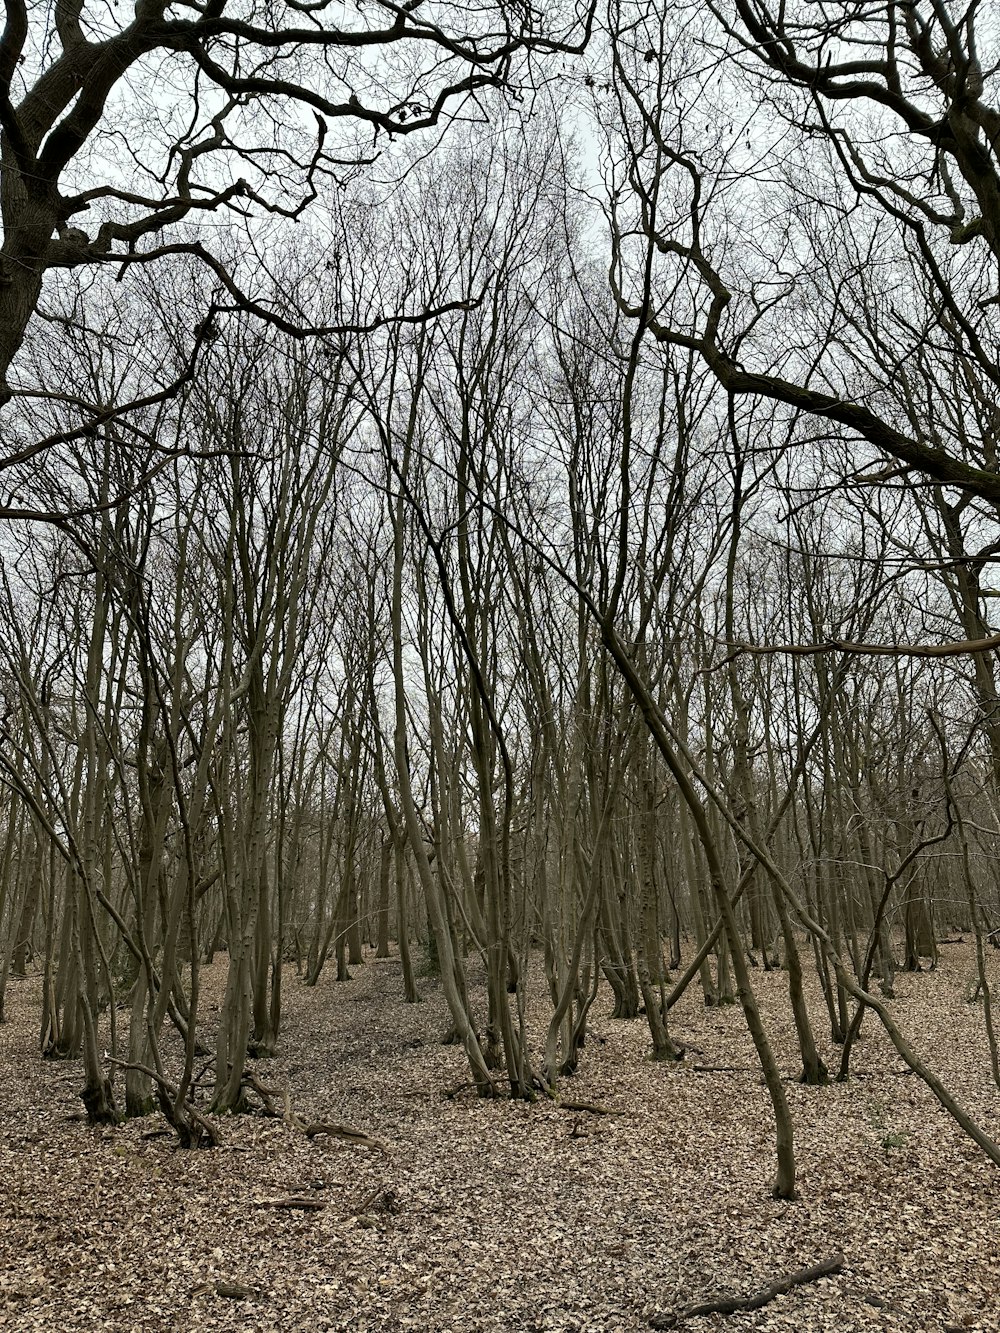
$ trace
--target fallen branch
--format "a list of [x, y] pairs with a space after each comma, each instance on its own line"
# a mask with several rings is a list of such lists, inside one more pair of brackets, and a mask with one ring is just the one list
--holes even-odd
[[561, 1109], [577, 1112], [588, 1113], [600, 1116], [625, 1114], [616, 1108], [606, 1107], [602, 1105], [583, 1101], [572, 1101], [557, 1099], [555, 1104]]
[[240, 1300], [253, 1296], [255, 1293], [253, 1288], [239, 1284], [209, 1281], [200, 1284], [191, 1292], [192, 1300], [210, 1293], [227, 1299]]
[[350, 1125], [334, 1122], [321, 1122], [305, 1124], [296, 1117], [300, 1129], [310, 1140], [321, 1135], [339, 1138], [366, 1147], [374, 1148], [388, 1156], [388, 1150], [382, 1142]]
[[364, 1197], [361, 1202], [351, 1209], [345, 1216], [345, 1220], [350, 1220], [359, 1215], [367, 1213], [378, 1200], [384, 1191], [384, 1186], [379, 1186], [369, 1194]]
[[660, 1330], [671, 1329], [684, 1320], [714, 1313], [729, 1314], [741, 1311], [760, 1309], [777, 1297], [786, 1293], [794, 1288], [840, 1272], [846, 1262], [843, 1254], [837, 1253], [811, 1267], [805, 1268], [774, 1281], [768, 1286], [750, 1297], [727, 1297], [691, 1306], [677, 1313], [665, 1312], [654, 1314], [649, 1321], [652, 1328]]
[[380, 1185], [367, 1195], [345, 1215], [345, 1222], [370, 1213], [387, 1214], [396, 1215], [400, 1210], [400, 1202], [395, 1189], [391, 1186]]
[[324, 1210], [326, 1206], [326, 1202], [311, 1196], [299, 1195], [293, 1195], [274, 1199], [259, 1200], [257, 1206], [280, 1209], [295, 1209], [318, 1212]]
[[233, 1300], [242, 1300], [254, 1296], [254, 1289], [241, 1284], [219, 1283], [214, 1286], [215, 1294], [220, 1297]]
[[[310, 1140], [321, 1135], [338, 1138], [363, 1146], [374, 1148], [389, 1157], [389, 1151], [382, 1142], [353, 1126], [339, 1122], [307, 1122], [293, 1109], [287, 1085], [277, 1088], [264, 1085], [253, 1070], [243, 1075], [243, 1082], [249, 1085], [262, 1101], [264, 1114], [270, 1117], [283, 1119], [290, 1128], [302, 1133]], [[283, 1109], [279, 1110], [275, 1101], [278, 1097], [282, 1099]], [[297, 1205], [316, 1208], [315, 1203]]]

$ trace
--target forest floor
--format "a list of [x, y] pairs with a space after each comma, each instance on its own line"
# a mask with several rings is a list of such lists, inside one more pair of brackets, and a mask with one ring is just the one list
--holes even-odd
[[[329, 971], [309, 990], [288, 970], [281, 1055], [257, 1066], [263, 1082], [289, 1085], [296, 1110], [308, 1118], [345, 1120], [385, 1142], [387, 1153], [336, 1139], [308, 1139], [280, 1120], [243, 1116], [222, 1121], [223, 1146], [194, 1152], [176, 1149], [156, 1116], [98, 1130], [80, 1120], [80, 1067], [38, 1058], [39, 981], [10, 982], [7, 1024], [0, 1028], [0, 1327], [23, 1330], [421, 1330], [430, 1333], [626, 1333], [647, 1328], [650, 1315], [722, 1294], [746, 1295], [840, 1250], [846, 1262], [840, 1274], [795, 1289], [756, 1311], [685, 1320], [690, 1330], [1000, 1330], [1000, 1174], [903, 1066], [870, 1015], [848, 1085], [800, 1087], [784, 973], [753, 974], [795, 1115], [800, 1198], [792, 1203], [772, 1200], [773, 1124], [739, 1009], [705, 1010], [695, 986], [671, 1014], [673, 1036], [690, 1047], [687, 1063], [652, 1064], [645, 1020], [614, 1021], [608, 995], [599, 996], [579, 1074], [564, 1084], [564, 1097], [614, 1107], [616, 1115], [577, 1114], [549, 1103], [483, 1102], [470, 1093], [443, 1095], [469, 1077], [460, 1048], [438, 1044], [447, 1021], [439, 986], [423, 980], [424, 1004], [403, 1004], [398, 960], [370, 960], [339, 987]], [[975, 953], [961, 944], [943, 948], [939, 970], [900, 977], [892, 1012], [990, 1135], [1000, 1135], [1000, 1096], [991, 1081], [981, 1005], [964, 1002]], [[225, 958], [203, 974], [206, 1018], [222, 992]], [[272, 1206], [292, 1194], [326, 1205], [309, 1212]], [[828, 1035], [818, 992], [812, 998], [818, 1034]], [[692, 1064], [733, 1066], [729, 1072], [697, 1072]]]

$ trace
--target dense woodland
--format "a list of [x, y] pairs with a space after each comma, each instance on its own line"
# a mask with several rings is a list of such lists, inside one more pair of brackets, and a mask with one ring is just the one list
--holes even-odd
[[[437, 978], [469, 1086], [484, 1098], [563, 1099], [589, 1057], [588, 1026], [597, 997], [612, 995], [615, 1017], [644, 1025], [654, 1061], [683, 1060], [671, 1013], [684, 992], [742, 1010], [774, 1114], [777, 1198], [795, 1197], [794, 1114], [755, 993], [766, 973], [780, 972], [804, 1084], [848, 1079], [861, 1026], [881, 1025], [902, 1061], [995, 1164], [1000, 1150], [894, 1014], [898, 974], [935, 968], [942, 941], [961, 931], [977, 946], [967, 984], [1000, 1082], [989, 959], [1000, 938], [1000, 713], [992, 584], [999, 555], [1000, 23], [977, 0], [614, 2], [591, 11], [485, 3], [142, 0], [132, 8], [8, 0], [0, 51], [0, 369], [4, 374], [0, 504], [0, 1007], [14, 977], [40, 979], [39, 1057], [82, 1061], [86, 1115], [96, 1124], [161, 1110], [185, 1147], [214, 1143], [223, 1114], [273, 1104], [254, 1065], [281, 1048], [287, 992], [394, 955], [404, 999], [417, 1002], [419, 977]], [[199, 976], [212, 960], [226, 967], [222, 1011], [205, 1015]]]

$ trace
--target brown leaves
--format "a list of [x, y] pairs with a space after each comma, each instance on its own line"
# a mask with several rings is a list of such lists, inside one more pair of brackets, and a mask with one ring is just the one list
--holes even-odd
[[[10, 992], [10, 1021], [0, 1031], [0, 1307], [0, 1326], [22, 1329], [244, 1329], [254, 1327], [389, 1333], [637, 1333], [657, 1310], [679, 1311], [725, 1294], [745, 1299], [837, 1248], [848, 1256], [846, 1271], [778, 1296], [763, 1308], [707, 1317], [685, 1328], [822, 1332], [1000, 1327], [1000, 1226], [995, 1205], [998, 1176], [913, 1079], [895, 1077], [899, 1065], [879, 1027], [866, 1024], [852, 1082], [822, 1089], [787, 1084], [795, 1119], [802, 1197], [792, 1205], [769, 1199], [774, 1125], [757, 1077], [650, 1063], [646, 1025], [614, 1021], [602, 996], [578, 1076], [559, 1085], [561, 1105], [441, 1099], [435, 1091], [463, 1078], [463, 1052], [433, 1042], [444, 1016], [439, 994], [425, 982], [425, 1005], [403, 1005], [394, 967], [360, 967], [350, 985], [285, 983], [286, 1021], [278, 1059], [257, 1062], [257, 1078], [267, 1090], [287, 1088], [303, 1123], [348, 1127], [392, 1146], [392, 1159], [355, 1151], [356, 1137], [302, 1134], [278, 1116], [227, 1116], [224, 1145], [212, 1153], [181, 1153], [148, 1118], [98, 1133], [64, 1116], [75, 1109], [76, 1070], [37, 1058], [38, 991], [25, 982]], [[939, 972], [901, 978], [894, 1010], [942, 1075], [989, 1125], [997, 1120], [980, 1012], [964, 1004], [963, 988], [972, 960], [967, 945], [946, 949]], [[705, 1063], [751, 1069], [753, 1057], [738, 1010], [704, 1010], [693, 991], [672, 1014], [677, 1037], [702, 1049]], [[753, 978], [784, 1074], [794, 1075], [798, 1061], [783, 972]], [[207, 1012], [225, 977], [217, 966], [203, 973]], [[825, 1037], [823, 1000], [810, 990], [817, 1038]], [[619, 1111], [610, 1116], [569, 1109], [569, 1102]], [[546, 1017], [540, 1002], [528, 1022]]]

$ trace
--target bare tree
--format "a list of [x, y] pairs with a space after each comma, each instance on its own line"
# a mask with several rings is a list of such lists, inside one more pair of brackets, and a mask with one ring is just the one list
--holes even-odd
[[[298, 218], [307, 206], [398, 137], [440, 126], [460, 106], [496, 89], [516, 89], [536, 56], [579, 50], [589, 34], [589, 11], [560, 12], [549, 29], [534, 14], [488, 4], [418, 13], [419, 5], [384, 1], [348, 16], [320, 4], [257, 5], [141, 3], [129, 17], [75, 0], [57, 6], [52, 27], [21, 0], [11, 0], [0, 44], [0, 211], [3, 223], [0, 298], [0, 380], [6, 402], [14, 389], [7, 376], [42, 294], [45, 275], [59, 269], [111, 264], [117, 269], [184, 252], [209, 268], [218, 294], [209, 306], [249, 308], [287, 329], [334, 324], [303, 309], [281, 312], [253, 292], [252, 269], [273, 237], [265, 223]], [[206, 235], [176, 230], [209, 212], [223, 213], [237, 223], [252, 263], [211, 247]], [[188, 348], [194, 353], [211, 329], [203, 323]]]

